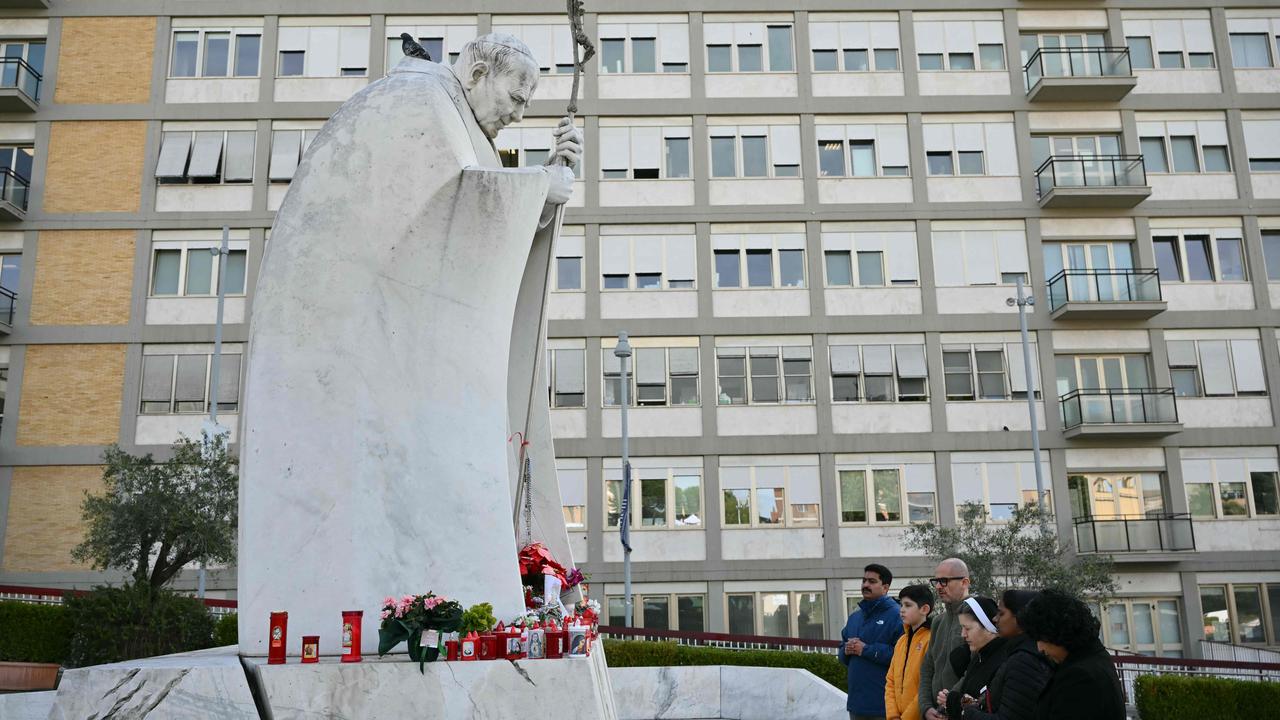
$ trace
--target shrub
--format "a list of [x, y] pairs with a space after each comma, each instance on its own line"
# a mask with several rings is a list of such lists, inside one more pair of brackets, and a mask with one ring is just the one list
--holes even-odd
[[229, 613], [222, 616], [216, 623], [213, 634], [215, 647], [219, 647], [238, 644], [238, 617], [237, 613]]
[[1151, 720], [1199, 720], [1203, 718], [1224, 718], [1269, 717], [1280, 704], [1280, 684], [1274, 683], [1233, 680], [1218, 678], [1144, 675], [1138, 677], [1135, 683], [1135, 696], [1139, 717]]
[[76, 667], [209, 648], [213, 643], [214, 620], [200, 600], [165, 589], [152, 589], [143, 582], [122, 587], [99, 587], [80, 597], [68, 598], [67, 603], [72, 625], [69, 666]]
[[69, 655], [70, 627], [71, 623], [67, 607], [60, 605], [45, 605], [14, 602], [0, 602], [0, 661], [19, 662], [62, 663]]
[[497, 619], [493, 613], [493, 606], [489, 603], [479, 603], [468, 608], [463, 614], [461, 624], [458, 631], [462, 636], [473, 631], [479, 633], [487, 632], [495, 627], [497, 623]]
[[847, 691], [847, 671], [835, 655], [792, 651], [756, 650], [735, 650], [712, 647], [685, 646], [672, 642], [659, 642], [607, 640], [605, 644], [607, 663], [611, 667], [694, 666], [719, 665], [791, 668], [807, 670], [843, 692]]

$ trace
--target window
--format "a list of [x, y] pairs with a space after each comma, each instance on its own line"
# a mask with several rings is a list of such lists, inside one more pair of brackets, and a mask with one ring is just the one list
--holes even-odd
[[1240, 229], [1171, 231], [1154, 229], [1152, 241], [1161, 282], [1242, 282], [1247, 280]]
[[914, 402], [927, 400], [927, 371], [923, 344], [883, 344], [849, 345], [834, 344], [829, 347], [832, 375], [832, 399], [836, 402]]
[[[655, 460], [633, 459], [631, 474], [631, 529], [699, 529], [703, 528], [701, 469], [696, 463], [697, 458], [682, 458], [684, 466], [668, 466]], [[623, 473], [619, 460], [606, 460], [604, 469], [605, 489], [606, 528], [618, 529], [621, 509]]]
[[[944, 338], [943, 353], [944, 379], [947, 401], [1000, 400], [1025, 398], [1028, 390], [1020, 342], [1000, 343], [950, 344]], [[1037, 398], [1041, 396], [1037, 364], [1033, 361], [1032, 370]], [[1036, 343], [1031, 342], [1031, 351], [1033, 359], [1037, 357]]]
[[1205, 638], [1209, 641], [1238, 644], [1277, 644], [1280, 640], [1280, 583], [1250, 584], [1235, 583], [1219, 585], [1200, 585], [1199, 590]]
[[[563, 23], [563, 17], [551, 15], [528, 15], [524, 16], [495, 16], [491, 32], [512, 34], [523, 41], [532, 53], [542, 74], [564, 74], [573, 72], [573, 42], [568, 26]], [[508, 24], [517, 22], [521, 24]]]
[[457, 18], [457, 24], [441, 25], [399, 25], [396, 18], [388, 18], [386, 32], [386, 70], [391, 70], [403, 60], [401, 33], [407, 33], [416, 39], [428, 53], [433, 61], [439, 63], [452, 63], [458, 58], [464, 45], [476, 37], [477, 27], [475, 21], [470, 18]]
[[1280, 230], [1262, 230], [1261, 236], [1268, 280], [1272, 282], [1280, 282]]
[[770, 346], [766, 347], [717, 347], [718, 404], [723, 405], [795, 403], [813, 403], [811, 347], [806, 346]]
[[909, 164], [906, 124], [848, 125], [820, 125], [816, 126], [820, 177], [854, 177], [907, 176]]
[[923, 128], [926, 154], [930, 176], [965, 175], [1013, 176], [1018, 174], [1014, 144], [1012, 122], [962, 123], [931, 123], [927, 121]]
[[25, 210], [28, 203], [29, 187], [34, 155], [34, 149], [29, 146], [0, 145], [0, 181], [7, 185], [4, 189], [4, 199]]
[[1280, 514], [1280, 503], [1277, 499], [1278, 467], [1274, 451], [1265, 449], [1246, 457], [1227, 457], [1222, 450], [1208, 451], [1184, 448], [1182, 465], [1189, 510], [1192, 516], [1198, 518], [1265, 517]]
[[172, 43], [169, 78], [258, 77], [259, 71], [262, 26], [213, 29], [180, 27], [174, 30]]
[[1269, 173], [1280, 172], [1280, 120], [1245, 119], [1243, 123], [1245, 141], [1250, 171], [1256, 173]]
[[1157, 517], [1163, 515], [1165, 509], [1163, 480], [1159, 473], [1077, 473], [1068, 476], [1068, 487], [1073, 519], [1090, 518], [1107, 519]]
[[1129, 46], [1133, 69], [1198, 69], [1215, 67], [1213, 40], [1207, 10], [1202, 18], [1158, 18], [1142, 17], [1137, 13], [1122, 13], [1124, 34]]
[[714, 227], [711, 238], [715, 265], [715, 289], [742, 288], [802, 288], [806, 286], [804, 257], [805, 237], [803, 233], [752, 234], [717, 234]]
[[571, 531], [582, 531], [586, 529], [587, 483], [586, 459], [581, 458], [556, 458], [557, 479], [562, 502], [562, 509], [566, 527]]
[[704, 27], [704, 36], [707, 47], [707, 72], [754, 72], [789, 73], [794, 72], [794, 55], [791, 24], [773, 24], [742, 22], [705, 22]]
[[[1017, 507], [1032, 505], [1036, 502], [1036, 490], [1035, 467], [1028, 454], [1026, 459], [1013, 459], [988, 460], [970, 459], [966, 453], [953, 454], [952, 474], [957, 512], [964, 503], [976, 502], [985, 506], [993, 522], [1009, 521]], [[1051, 475], [1047, 462], [1043, 462], [1041, 471], [1046, 489], [1046, 507], [1052, 511], [1050, 484]]]
[[854, 19], [858, 15], [849, 15], [850, 21], [832, 22], [813, 22], [808, 26], [813, 58], [813, 71], [818, 72], [899, 72], [899, 30], [897, 21], [861, 21]]
[[975, 13], [972, 20], [949, 19], [945, 20], [930, 20], [931, 13], [917, 13], [913, 25], [916, 41], [919, 69], [923, 71], [963, 71], [970, 70], [997, 71], [1005, 69], [1003, 23], [998, 19], [979, 19], [984, 13]]
[[284, 25], [279, 28], [278, 47], [279, 59], [277, 75], [281, 77], [331, 77], [366, 76], [370, 53], [370, 29], [368, 25], [333, 26], [314, 26]]
[[1229, 152], [1225, 122], [1220, 120], [1154, 122], [1145, 120], [1139, 115], [1138, 129], [1146, 170], [1150, 173], [1193, 173], [1230, 172]]
[[0, 288], [12, 291], [16, 291], [19, 286], [19, 282], [22, 258], [22, 255], [17, 253], [0, 254]]
[[[153, 244], [150, 297], [169, 297], [216, 296], [218, 292], [219, 257], [214, 253], [221, 243], [211, 241], [160, 241]], [[230, 241], [229, 252], [222, 262], [223, 279], [226, 294], [232, 296], [245, 294], [246, 278], [247, 241]]]
[[552, 340], [548, 351], [548, 374], [551, 394], [550, 398], [552, 407], [559, 408], [585, 407], [585, 350], [580, 346], [581, 341], [576, 341], [578, 347], [556, 347], [555, 343], [563, 341]]
[[1186, 331], [1169, 331], [1167, 335], [1170, 369], [1177, 395], [1185, 397], [1211, 396], [1266, 395], [1266, 390], [1260, 347], [1258, 339], [1183, 339]]
[[[721, 459], [720, 482], [723, 504], [723, 523], [725, 528], [816, 527], [821, 524], [820, 505], [819, 471], [817, 464], [738, 465], [736, 459]], [[752, 461], [748, 457], [740, 462]], [[727, 466], [726, 461], [736, 463]]]
[[690, 159], [691, 127], [647, 126], [623, 127], [606, 125], [600, 129], [602, 179], [662, 179], [687, 178], [691, 176]]
[[672, 290], [688, 290], [695, 288], [695, 238], [690, 229], [690, 234], [656, 235], [610, 235], [606, 227], [600, 238], [602, 290], [640, 290], [649, 291]]
[[1268, 33], [1230, 33], [1230, 40], [1234, 68], [1266, 68], [1272, 66], [1270, 46], [1271, 48], [1271, 41]]
[[840, 500], [840, 521], [842, 525], [877, 524], [898, 524], [936, 522], [934, 482], [930, 465], [879, 463], [873, 461], [856, 465], [837, 462], [838, 496]]
[[[145, 414], [203, 414], [208, 412], [213, 379], [212, 374], [212, 345], [202, 352], [193, 346], [183, 345], [180, 350], [164, 345], [150, 345], [143, 348], [143, 359], [140, 413]], [[238, 412], [241, 355], [240, 345], [225, 344], [219, 366], [216, 395], [219, 412]]]
[[301, 125], [296, 129], [274, 129], [272, 133], [272, 143], [268, 177], [271, 182], [290, 182], [305, 151], [314, 140], [319, 131], [319, 124], [314, 128], [302, 129]]
[[567, 228], [563, 228], [561, 233], [558, 237], [555, 249], [555, 275], [554, 290], [559, 291], [580, 291], [584, 289], [582, 276], [585, 239], [582, 235], [576, 234], [572, 235], [566, 234]]
[[932, 235], [936, 282], [939, 287], [988, 286], [1003, 284], [1015, 284], [1019, 275], [1025, 280], [1029, 271], [1024, 230], [1006, 229], [991, 229], [933, 230]]
[[799, 155], [799, 125], [745, 126], [717, 126], [710, 127], [712, 178], [729, 178], [798, 177], [800, 164]]
[[[677, 630], [684, 632], [703, 632], [706, 628], [706, 596], [699, 594], [656, 594], [639, 590], [633, 596], [633, 609], [637, 616], [631, 626], [650, 629]], [[609, 596], [607, 602], [610, 609], [609, 624], [623, 625], [625, 617], [625, 597]]]
[[256, 130], [204, 130], [190, 131], [165, 129], [155, 176], [160, 184], [227, 184], [252, 182], [253, 178]]
[[1117, 61], [1103, 68], [1103, 59], [1108, 55], [1100, 52], [1085, 52], [1084, 48], [1099, 49], [1106, 46], [1105, 35], [1100, 32], [1084, 32], [1077, 30], [1023, 33], [1020, 37], [1020, 63], [1026, 70], [1025, 77], [1028, 90], [1043, 77], [1098, 76], [1119, 74], [1128, 70]]
[[805, 639], [819, 639], [825, 637], [825, 594], [821, 592], [726, 592], [726, 617], [730, 634], [776, 637], [797, 637]]
[[1168, 657], [1183, 657], [1182, 620], [1179, 600], [1175, 598], [1127, 598], [1107, 602], [1105, 615], [1101, 614], [1096, 604], [1091, 604], [1091, 609], [1101, 622], [1104, 645], [1108, 647], [1151, 656]]
[[[627, 395], [629, 406], [691, 406], [699, 404], [699, 366], [697, 338], [680, 339], [681, 346], [653, 346], [661, 340], [650, 338], [636, 338], [632, 357], [628, 364], [628, 382]], [[603, 403], [605, 407], [620, 405], [622, 361], [612, 353], [617, 340], [602, 339]]]
[[[0, 87], [19, 88], [31, 99], [40, 100], [40, 84], [36, 75], [43, 75], [46, 46], [44, 41], [27, 41], [9, 40], [0, 42], [3, 57], [7, 62], [0, 66]], [[19, 61], [27, 63], [25, 68]]]

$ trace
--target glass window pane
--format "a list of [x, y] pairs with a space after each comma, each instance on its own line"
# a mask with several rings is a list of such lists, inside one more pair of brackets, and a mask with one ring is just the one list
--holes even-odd
[[1262, 231], [1262, 240], [1268, 279], [1270, 281], [1280, 281], [1280, 231]]
[[675, 476], [674, 481], [675, 522], [676, 526], [698, 526], [702, 525], [701, 514], [701, 485], [699, 476]]
[[170, 404], [172, 393], [174, 355], [148, 355], [144, 357], [141, 398], [143, 413], [167, 413], [171, 411]]
[[764, 177], [768, 176], [767, 163], [767, 145], [766, 138], [761, 136], [743, 136], [742, 141], [743, 163], [743, 177]]
[[828, 50], [813, 50], [813, 70], [816, 72], [829, 72], [838, 70], [838, 59], [836, 51], [827, 49]]
[[[827, 286], [852, 286], [851, 262], [850, 251], [826, 251], [825, 256]], [[1280, 248], [1276, 251], [1280, 254]]]
[[665, 138], [665, 144], [666, 178], [690, 178], [690, 138]]
[[1212, 518], [1216, 516], [1212, 483], [1186, 483], [1189, 513], [1194, 517]]
[[1205, 172], [1230, 172], [1230, 164], [1228, 152], [1226, 146], [1205, 146], [1202, 150], [1204, 156]]
[[925, 53], [920, 53], [918, 57], [919, 70], [924, 71], [939, 71], [943, 69], [943, 62], [941, 54]]
[[878, 251], [861, 251], [857, 253], [858, 267], [858, 285], [863, 287], [884, 285], [883, 253]]
[[773, 287], [772, 272], [772, 251], [760, 249], [748, 249], [746, 253], [748, 287]]
[[606, 496], [605, 500], [607, 515], [607, 525], [611, 527], [617, 527], [619, 523], [621, 508], [622, 494], [622, 481], [619, 479], [611, 479], [606, 481]]
[[174, 36], [173, 56], [170, 73], [171, 77], [195, 77], [197, 68], [196, 61], [198, 50], [199, 32], [176, 32]]
[[576, 257], [556, 258], [557, 268], [557, 290], [581, 290], [581, 267], [582, 259]]
[[1168, 169], [1164, 139], [1160, 137], [1141, 137], [1140, 142], [1141, 150], [1146, 171], [1150, 173], [1167, 173]]
[[769, 68], [771, 72], [790, 72], [794, 70], [792, 46], [792, 28], [788, 26], [770, 26], [767, 31], [769, 48]]
[[867, 522], [865, 472], [861, 470], [841, 470], [839, 474], [841, 509], [841, 522]]
[[869, 140], [850, 141], [850, 150], [852, 173], [854, 177], [872, 177], [876, 175], [876, 166], [874, 142]]
[[666, 479], [641, 479], [640, 484], [640, 492], [641, 526], [666, 526]]
[[732, 137], [711, 137], [712, 163], [712, 177], [736, 177], [736, 139]]
[[954, 171], [952, 155], [950, 152], [927, 152], [928, 172], [929, 175], [954, 175]]
[[1184, 242], [1189, 280], [1194, 281], [1214, 281], [1213, 273], [1209, 247], [1209, 237], [1196, 235], [1186, 237]]
[[632, 38], [632, 62], [631, 73], [649, 73], [656, 72], [655, 38]]
[[608, 624], [617, 627], [626, 627], [630, 625], [626, 618], [625, 607], [625, 597], [611, 596], [607, 598], [607, 608]]
[[1250, 643], [1265, 643], [1266, 639], [1265, 629], [1262, 620], [1261, 595], [1259, 586], [1253, 585], [1238, 585], [1233, 587], [1233, 592], [1235, 603], [1235, 612], [1236, 642], [1243, 644]]
[[177, 360], [177, 369], [175, 385], [176, 408], [178, 412], [203, 412], [205, 408], [205, 391], [206, 387], [208, 356], [202, 355], [178, 355]]
[[678, 630], [685, 632], [705, 632], [705, 598], [701, 596], [678, 596], [677, 601]]
[[259, 65], [261, 38], [259, 35], [236, 35], [236, 41], [235, 62], [234, 73], [236, 77], [256, 77], [259, 73]]
[[1223, 482], [1218, 485], [1223, 516], [1248, 516], [1248, 506], [1245, 482]]
[[1161, 282], [1182, 282], [1182, 271], [1176, 238], [1154, 238], [1153, 242], [1159, 278]]
[[958, 151], [959, 161], [959, 171], [961, 175], [980, 175], [984, 173], [983, 153], [980, 151]]
[[1134, 69], [1150, 69], [1154, 67], [1151, 41], [1150, 37], [1142, 37], [1130, 37], [1126, 38], [1130, 51], [1131, 67]]
[[187, 253], [186, 282], [185, 289], [185, 295], [211, 295], [212, 268], [213, 256], [207, 248], [190, 249]]
[[1003, 70], [1005, 67], [1005, 61], [1003, 45], [995, 44], [981, 44], [979, 48], [980, 63], [983, 70]]
[[1182, 172], [1195, 173], [1200, 172], [1200, 168], [1197, 154], [1195, 136], [1175, 136], [1170, 138], [1174, 172]]
[[758, 72], [763, 70], [763, 51], [761, 45], [738, 45], [738, 72]]
[[1213, 53], [1198, 52], [1192, 52], [1188, 54], [1188, 67], [1193, 68], [1211, 68], [1215, 67], [1214, 58]]
[[948, 58], [949, 70], [971, 70], [975, 69], [974, 56], [972, 53], [949, 53]]
[[727, 604], [727, 614], [728, 630], [729, 634], [748, 635], [755, 635], [755, 608], [754, 595], [745, 594], [743, 595], [730, 595], [726, 596]]
[[[1250, 475], [1256, 515], [1271, 515], [1280, 514], [1280, 502], [1277, 495], [1277, 473], [1273, 471], [1266, 472], [1262, 471], [1252, 471]], [[1275, 613], [1280, 614], [1280, 606], [1276, 606]]]
[[205, 38], [203, 77], [223, 77], [227, 75], [230, 44], [230, 33], [206, 33]]
[[724, 525], [750, 525], [750, 491], [746, 489], [730, 489], [723, 491], [724, 499]]
[[740, 252], [733, 250], [718, 250], [714, 252], [715, 270], [715, 286], [719, 288], [735, 288], [741, 286], [740, 271]]
[[732, 72], [732, 65], [731, 46], [727, 45], [709, 45], [707, 49], [708, 51], [708, 72]]
[[796, 595], [798, 608], [797, 615], [797, 637], [808, 639], [822, 639], [826, 637], [825, 630], [825, 607], [824, 594], [819, 592], [803, 592]]
[[1179, 69], [1184, 67], [1184, 61], [1182, 51], [1162, 51], [1157, 53], [1158, 64], [1161, 69]]
[[821, 177], [843, 177], [845, 173], [844, 154], [843, 150], [844, 146], [843, 141], [837, 140], [819, 141], [818, 146], [819, 168]]
[[1157, 610], [1159, 617], [1159, 628], [1162, 644], [1165, 646], [1181, 644], [1181, 618], [1177, 600], [1162, 600], [1157, 602]]
[[[779, 250], [779, 273], [782, 287], [804, 287], [804, 251], [797, 249]], [[751, 256], [749, 252], [749, 262]]]
[[607, 38], [601, 40], [601, 72], [608, 73], [624, 73], [625, 38]]
[[789, 597], [788, 593], [761, 593], [762, 634], [766, 636], [787, 637], [791, 636], [790, 627], [790, 618]]
[[896, 71], [900, 69], [899, 65], [898, 52], [896, 49], [874, 49], [875, 70], [880, 71]]
[[1232, 637], [1226, 597], [1226, 589], [1222, 586], [1200, 586], [1200, 594], [1203, 624], [1206, 639], [1218, 642], [1231, 642]]
[[1139, 645], [1151, 645], [1155, 643], [1155, 629], [1152, 614], [1152, 607], [1150, 603], [1138, 601], [1132, 605], [1133, 619], [1133, 631], [1135, 643]]
[[875, 518], [877, 522], [901, 522], [901, 490], [899, 473], [898, 469], [874, 469], [873, 478], [875, 498]]
[[231, 250], [226, 257], [223, 266], [223, 288], [227, 294], [245, 294], [246, 270], [247, 252], [243, 250]]
[[181, 250], [173, 249], [155, 251], [151, 295], [178, 295]]
[[757, 524], [782, 524], [785, 519], [784, 488], [772, 488], [762, 487], [755, 490], [756, 511]]
[[1245, 273], [1241, 242], [1239, 238], [1221, 238], [1217, 240], [1219, 281], [1245, 281]]
[[908, 501], [909, 523], [931, 523], [936, 522], [936, 517], [934, 493], [908, 493]]
[[300, 76], [304, 75], [305, 55], [304, 51], [282, 51], [280, 54], [280, 70], [279, 75], [283, 77]]
[[1233, 65], [1237, 68], [1255, 68], [1270, 67], [1269, 46], [1268, 36], [1264, 33], [1234, 33], [1229, 36], [1232, 50]]
[[1114, 646], [1129, 646], [1130, 638], [1126, 606], [1120, 602], [1107, 605], [1107, 629], [1110, 644]]
[[643, 624], [643, 628], [669, 630], [669, 596], [643, 596], [641, 600]]
[[868, 63], [868, 52], [864, 49], [847, 49], [843, 51], [844, 63], [844, 68], [846, 72], [855, 72], [866, 71], [870, 69]]

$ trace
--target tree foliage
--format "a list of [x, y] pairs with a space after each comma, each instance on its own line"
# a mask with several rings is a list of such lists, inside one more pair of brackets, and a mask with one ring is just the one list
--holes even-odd
[[990, 523], [984, 504], [969, 502], [959, 507], [959, 520], [956, 527], [943, 527], [930, 523], [910, 526], [904, 544], [939, 560], [949, 557], [959, 557], [969, 566], [973, 594], [997, 597], [1004, 589], [1015, 588], [1041, 589], [1057, 588], [1081, 598], [1105, 599], [1115, 594], [1117, 587], [1113, 579], [1113, 563], [1108, 556], [1074, 554], [1071, 542], [1062, 542], [1053, 531], [1041, 532], [1041, 524], [1053, 528], [1053, 517], [1049, 511], [1034, 505], [1018, 508], [1008, 522]]
[[104, 491], [98, 495], [87, 493], [81, 507], [86, 529], [85, 539], [72, 550], [72, 557], [99, 570], [111, 568], [127, 571], [135, 584], [160, 589], [191, 562], [229, 563], [235, 561], [236, 547], [238, 477], [233, 458], [228, 455], [225, 436], [203, 434], [199, 442], [183, 437], [173, 445], [172, 459], [158, 463], [151, 454], [136, 457], [114, 444], [105, 451]]

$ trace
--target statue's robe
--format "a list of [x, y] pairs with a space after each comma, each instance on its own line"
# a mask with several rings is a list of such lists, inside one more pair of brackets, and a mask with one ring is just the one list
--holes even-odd
[[547, 273], [554, 226], [539, 228], [549, 181], [540, 169], [503, 169], [492, 144], [479, 128], [455, 77], [444, 66], [410, 57], [388, 75], [357, 93], [330, 119], [307, 150], [275, 221], [254, 294], [240, 454], [239, 636], [242, 655], [265, 655], [269, 612], [289, 611], [289, 654], [299, 654], [301, 634], [319, 634], [322, 654], [339, 653], [341, 611], [363, 609], [366, 652], [374, 649], [383, 596], [434, 591], [469, 604], [491, 601], [499, 618], [509, 619], [523, 611], [513, 514], [517, 443], [506, 442], [512, 430], [528, 431], [534, 463], [534, 539], [545, 542], [564, 564], [572, 563], [556, 485], [543, 359]]

